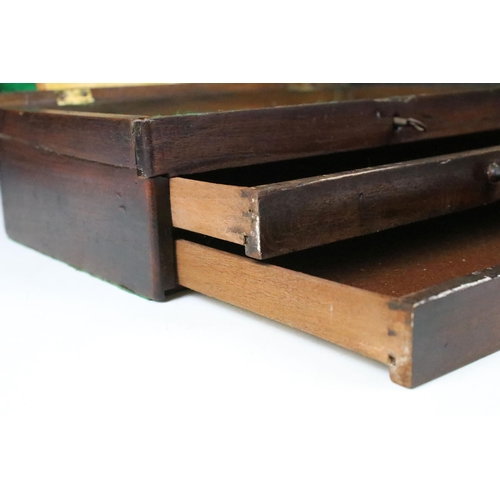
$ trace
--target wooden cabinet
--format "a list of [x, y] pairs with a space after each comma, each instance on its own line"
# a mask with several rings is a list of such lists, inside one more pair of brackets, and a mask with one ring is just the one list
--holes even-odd
[[419, 385], [500, 348], [499, 319], [495, 305], [500, 262], [499, 200], [500, 160], [500, 90], [494, 86], [296, 85], [180, 85], [66, 90], [0, 95], [0, 173], [7, 233], [14, 239], [147, 298], [164, 301], [167, 293], [182, 285], [297, 327], [389, 365], [392, 380], [407, 387]]

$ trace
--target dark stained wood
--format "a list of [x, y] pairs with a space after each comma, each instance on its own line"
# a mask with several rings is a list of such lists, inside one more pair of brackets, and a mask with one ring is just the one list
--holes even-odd
[[[173, 224], [177, 227], [245, 245], [246, 255], [259, 259], [265, 259], [418, 221], [493, 202], [500, 199], [500, 182], [491, 182], [487, 174], [489, 166], [500, 163], [500, 146], [472, 151], [351, 171], [346, 171], [303, 179], [292, 180], [248, 188], [183, 178], [171, 179]], [[234, 174], [227, 172], [226, 179], [230, 181]]]
[[149, 122], [142, 120], [136, 120], [133, 124], [133, 131], [135, 147], [135, 157], [138, 174], [144, 177], [148, 177], [145, 172], [151, 170], [151, 156], [150, 137]]
[[[151, 115], [159, 115], [158, 110], [162, 100], [168, 103], [174, 100], [201, 104], [204, 101], [211, 106], [208, 110], [215, 113], [218, 109], [217, 99], [229, 97], [237, 99], [236, 109], [243, 109], [253, 102], [269, 100], [267, 96], [274, 95], [274, 106], [287, 102], [295, 104], [321, 100], [328, 101], [371, 99], [416, 94], [431, 94], [493, 88], [494, 84], [286, 84], [244, 83], [199, 84], [141, 85], [95, 88], [91, 89], [94, 102], [84, 108], [96, 112], [117, 113], [122, 115], [124, 107], [142, 110], [154, 103], [157, 107], [152, 109]], [[0, 93], [0, 107], [58, 108], [57, 99], [65, 90], [21, 92]], [[81, 106], [65, 106], [66, 111], [81, 111]], [[132, 114], [149, 114], [142, 111], [133, 111]]]
[[[500, 129], [500, 90], [480, 85], [477, 91], [457, 92], [472, 86], [392, 85], [356, 86], [328, 84], [227, 84], [211, 85], [177, 85], [92, 89], [93, 102], [87, 105], [56, 108], [58, 92], [45, 92], [0, 96], [0, 134], [60, 153], [102, 163], [135, 168], [145, 177], [164, 175], [172, 176], [322, 154]], [[425, 123], [427, 131], [420, 132], [410, 127], [395, 129], [393, 119], [396, 115], [418, 119]], [[415, 92], [419, 95], [393, 96], [398, 94]], [[137, 160], [147, 159], [144, 166]], [[156, 116], [165, 113], [171, 116]]]
[[[197, 115], [177, 116], [150, 119], [151, 145], [151, 164], [145, 167], [145, 176], [153, 176], [163, 174], [174, 176], [219, 169], [343, 151], [493, 130], [500, 128], [500, 89], [484, 91], [343, 102], [304, 105]], [[427, 131], [420, 132], [410, 127], [395, 129], [393, 119], [396, 115], [418, 119], [425, 123]]]
[[500, 265], [494, 268], [472, 274], [433, 288], [415, 296], [412, 301], [413, 314], [412, 371], [412, 387], [418, 386], [468, 364], [490, 354], [500, 350], [500, 309], [498, 305], [498, 297], [500, 293]]
[[500, 147], [488, 149], [355, 171], [287, 182], [256, 188], [256, 223], [260, 227], [250, 233], [246, 241], [247, 255], [263, 259], [379, 231], [385, 229], [489, 203], [500, 199], [500, 183], [491, 183], [487, 176], [488, 167], [497, 161], [500, 165]]
[[50, 91], [35, 91], [31, 92], [14, 92], [0, 93], [0, 108], [13, 107], [27, 107], [31, 106], [50, 107], [57, 106], [57, 99], [55, 93]]
[[212, 183], [246, 187], [254, 187], [312, 177], [346, 172], [391, 164], [428, 159], [439, 156], [445, 156], [498, 146], [500, 145], [500, 129], [494, 131], [451, 137], [371, 148], [289, 160], [278, 162], [266, 163], [237, 168], [221, 169], [184, 176], [188, 178]]
[[[166, 85], [145, 85], [95, 88], [91, 89], [95, 103], [84, 108], [92, 109], [100, 105], [106, 106], [110, 104], [145, 101], [150, 100], [159, 100], [179, 96], [204, 94], [205, 95], [218, 94], [222, 91], [228, 93], [235, 93], [263, 91], [275, 88], [286, 89], [287, 84], [185, 84]], [[65, 90], [55, 91], [13, 92], [0, 94], [0, 107], [14, 107], [43, 108], [47, 109], [58, 108], [57, 99]], [[65, 110], [80, 110], [79, 106], [68, 106]], [[122, 114], [115, 108], [109, 112]]]
[[140, 179], [134, 170], [110, 166], [56, 154], [27, 146], [17, 141], [0, 140], [1, 183], [6, 229], [12, 239], [143, 296], [156, 300], [164, 300], [165, 291], [175, 287], [175, 272], [173, 258], [167, 179]]
[[496, 265], [500, 264], [500, 202], [490, 205], [395, 228], [369, 235], [342, 241], [270, 259], [268, 263], [351, 286], [394, 297], [406, 296]]
[[[285, 106], [325, 102], [342, 99], [347, 96], [342, 88], [334, 86], [316, 86], [306, 92], [291, 89], [285, 85], [268, 85], [256, 88], [252, 85], [248, 88], [239, 85], [236, 89], [231, 86], [221, 85], [216, 93], [213, 88], [203, 92], [202, 88], [187, 89], [182, 93], [178, 90], [157, 98], [148, 95], [140, 100], [131, 100], [117, 101], [113, 100], [97, 101], [87, 106], [88, 111], [102, 113], [125, 113], [150, 117], [187, 115], [207, 113], [214, 113], [247, 109], [273, 108], [279, 106]], [[78, 107], [69, 106], [67, 110], [78, 110]]]
[[[196, 96], [201, 95], [208, 96], [226, 93], [243, 94], [249, 92], [263, 92], [274, 88], [287, 89], [287, 84], [235, 83], [213, 84], [195, 83], [197, 84], [171, 84], [121, 87], [111, 88], [98, 88], [92, 89], [92, 94], [97, 104], [101, 103], [116, 102], [128, 102], [133, 101], [138, 102], [150, 100], [157, 100], [187, 96]], [[321, 84], [316, 87], [321, 88]]]
[[169, 180], [167, 177], [156, 177], [158, 178], [144, 180], [149, 205], [148, 210], [150, 242], [150, 271], [155, 293], [154, 299], [159, 301], [164, 300], [166, 292], [170, 292], [177, 288], [177, 279], [176, 272], [172, 222], [171, 214]]
[[58, 110], [29, 111], [8, 109], [0, 110], [0, 137], [14, 138], [35, 147], [39, 147], [59, 153], [102, 163], [136, 169], [135, 140], [132, 132], [134, 120], [138, 117], [131, 117], [119, 115], [101, 115], [82, 112], [75, 112], [69, 113]]
[[[491, 85], [395, 85], [309, 84], [223, 84], [217, 85], [191, 84], [149, 88], [145, 86], [142, 94], [127, 94], [122, 90], [114, 95], [100, 96], [96, 88], [96, 101], [84, 107], [89, 111], [100, 113], [125, 113], [153, 117], [161, 115], [168, 116], [189, 114], [212, 113], [249, 109], [272, 108], [283, 106], [310, 104], [319, 104], [334, 101], [350, 101], [362, 99], [376, 99], [405, 95], [446, 93], [469, 90], [488, 89]], [[68, 106], [64, 109], [78, 111], [79, 106]]]

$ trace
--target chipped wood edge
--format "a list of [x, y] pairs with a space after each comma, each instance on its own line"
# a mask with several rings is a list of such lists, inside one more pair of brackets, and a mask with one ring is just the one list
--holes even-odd
[[250, 224], [250, 229], [246, 235], [244, 243], [245, 247], [245, 254], [249, 257], [259, 260], [263, 259], [261, 232], [260, 201], [260, 187], [256, 187], [254, 188], [245, 188], [243, 191], [243, 195], [249, 202]]
[[412, 378], [413, 370], [413, 306], [404, 300], [396, 299], [389, 302], [388, 306], [394, 314], [391, 317], [392, 322], [390, 323], [388, 331], [389, 336], [400, 339], [394, 343], [388, 353], [388, 362], [390, 373], [390, 377], [393, 382], [408, 388], [413, 388], [413, 382]]

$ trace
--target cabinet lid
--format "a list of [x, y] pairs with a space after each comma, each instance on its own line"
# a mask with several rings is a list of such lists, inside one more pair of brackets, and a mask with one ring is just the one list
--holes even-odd
[[500, 88], [494, 85], [330, 84], [178, 84], [111, 88], [79, 89], [75, 91], [8, 93], [0, 96], [0, 137], [23, 141], [62, 154], [136, 170], [144, 177], [163, 175], [174, 176], [317, 155], [489, 131], [500, 129]]

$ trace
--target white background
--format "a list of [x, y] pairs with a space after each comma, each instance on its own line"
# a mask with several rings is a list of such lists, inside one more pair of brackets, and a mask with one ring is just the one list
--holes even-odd
[[[93, 499], [375, 499], [499, 499], [500, 354], [495, 354], [413, 391], [391, 384], [386, 367], [302, 333], [191, 292], [163, 304], [146, 301], [6, 239], [0, 223], [0, 499]], [[498, 80], [498, 16], [493, 2], [402, 1], [286, 2], [265, 1], [245, 2], [110, 2], [91, 0], [80, 4], [47, 0], [37, 3], [9, 2], [0, 9], [0, 81], [259, 82], [299, 81], [410, 82], [477, 82]]]
[[498, 498], [498, 425], [500, 414], [500, 352], [411, 391], [391, 383], [385, 366], [303, 333], [196, 293], [186, 292], [165, 303], [149, 302], [7, 239], [2, 226], [0, 246], [0, 499], [190, 498], [288, 498], [457, 498]]

